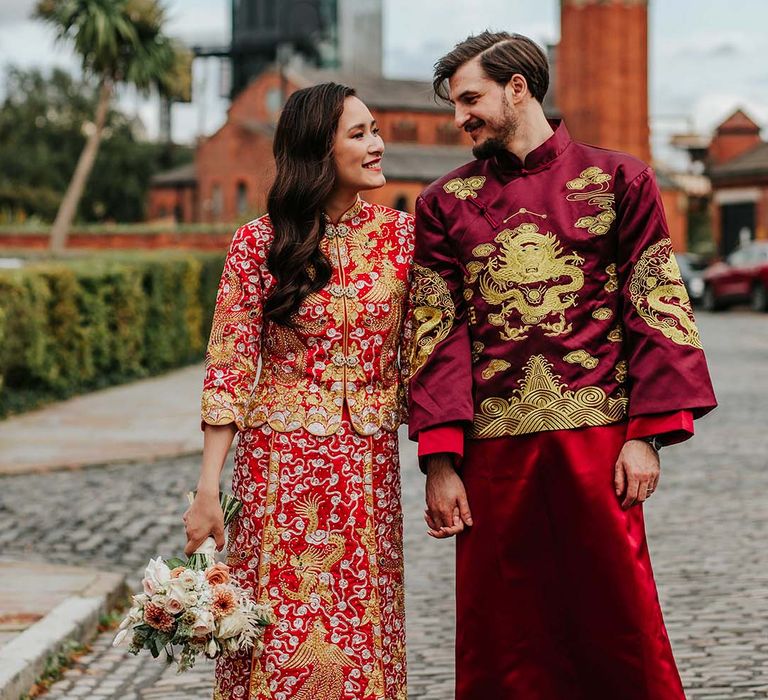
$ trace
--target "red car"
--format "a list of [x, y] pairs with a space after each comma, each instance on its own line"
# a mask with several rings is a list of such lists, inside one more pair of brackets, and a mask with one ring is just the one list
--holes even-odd
[[768, 240], [749, 243], [732, 252], [725, 261], [715, 263], [703, 272], [704, 288], [702, 299], [702, 307], [709, 311], [719, 310], [733, 304], [748, 303], [754, 311], [768, 311]]

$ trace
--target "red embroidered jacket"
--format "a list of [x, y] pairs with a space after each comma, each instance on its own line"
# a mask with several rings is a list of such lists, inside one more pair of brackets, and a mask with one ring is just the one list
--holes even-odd
[[672, 251], [660, 198], [651, 169], [630, 156], [573, 142], [563, 124], [553, 123], [555, 134], [521, 161], [512, 154], [464, 165], [429, 186], [417, 201], [415, 262], [412, 298], [414, 336], [410, 361], [410, 434], [420, 437], [420, 452], [461, 451], [460, 427], [479, 439], [608, 424], [631, 418], [630, 438], [662, 432], [672, 441], [692, 432], [692, 417], [701, 416], [716, 405], [699, 335]]
[[[398, 357], [408, 293], [408, 279], [413, 253], [413, 216], [360, 200], [335, 225], [327, 221], [321, 247], [333, 265], [332, 281], [325, 288], [307, 298], [297, 314], [295, 329], [262, 320], [262, 301], [276, 282], [265, 265], [273, 231], [267, 215], [237, 229], [222, 274], [208, 349], [202, 404], [202, 422], [217, 425], [235, 422], [240, 429], [267, 424], [281, 432], [304, 428], [314, 435], [329, 435], [338, 431], [345, 401], [354, 427], [360, 434], [371, 435], [381, 428], [393, 432], [405, 418], [404, 390]], [[257, 378], [259, 358], [262, 366]]]

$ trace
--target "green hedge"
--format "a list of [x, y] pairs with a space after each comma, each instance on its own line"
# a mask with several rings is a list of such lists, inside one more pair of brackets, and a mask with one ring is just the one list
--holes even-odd
[[30, 263], [20, 270], [0, 270], [0, 417], [22, 411], [49, 401], [147, 376], [201, 359], [203, 355], [212, 317], [217, 285], [223, 264], [223, 255], [166, 252], [101, 256], [58, 262]]

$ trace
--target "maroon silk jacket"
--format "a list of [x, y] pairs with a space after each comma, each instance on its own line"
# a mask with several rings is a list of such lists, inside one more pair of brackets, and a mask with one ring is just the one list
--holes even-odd
[[563, 123], [553, 123], [555, 134], [521, 161], [512, 154], [464, 165], [429, 186], [417, 202], [409, 371], [410, 434], [440, 434], [441, 426], [462, 426], [479, 439], [610, 424], [632, 418], [649, 428], [655, 416], [681, 425], [710, 411], [716, 404], [699, 335], [672, 250], [659, 193], [651, 169], [632, 156], [572, 142]]

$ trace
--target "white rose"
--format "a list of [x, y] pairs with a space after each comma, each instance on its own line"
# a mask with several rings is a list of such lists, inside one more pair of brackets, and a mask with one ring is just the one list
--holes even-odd
[[196, 637], [203, 637], [212, 632], [215, 627], [215, 620], [212, 613], [206, 609], [202, 609], [198, 614], [192, 626], [192, 635]]
[[171, 579], [170, 570], [160, 556], [155, 559], [151, 559], [145, 570], [145, 575], [142, 581], [144, 592], [149, 595], [153, 595], [165, 586]]
[[177, 600], [184, 608], [188, 608], [198, 603], [198, 595], [194, 589], [190, 589], [182, 582], [177, 579], [169, 583], [168, 592], [168, 597]]
[[247, 626], [248, 622], [247, 618], [240, 610], [235, 610], [234, 612], [220, 619], [218, 625], [218, 631], [217, 636], [221, 639], [227, 639], [241, 634]]
[[187, 589], [194, 589], [198, 582], [198, 578], [195, 571], [187, 569], [181, 573], [174, 581], [175, 582]]
[[166, 600], [165, 605], [165, 609], [168, 613], [172, 615], [176, 615], [184, 610], [184, 606], [181, 601], [175, 598], [171, 595], [169, 595]]

